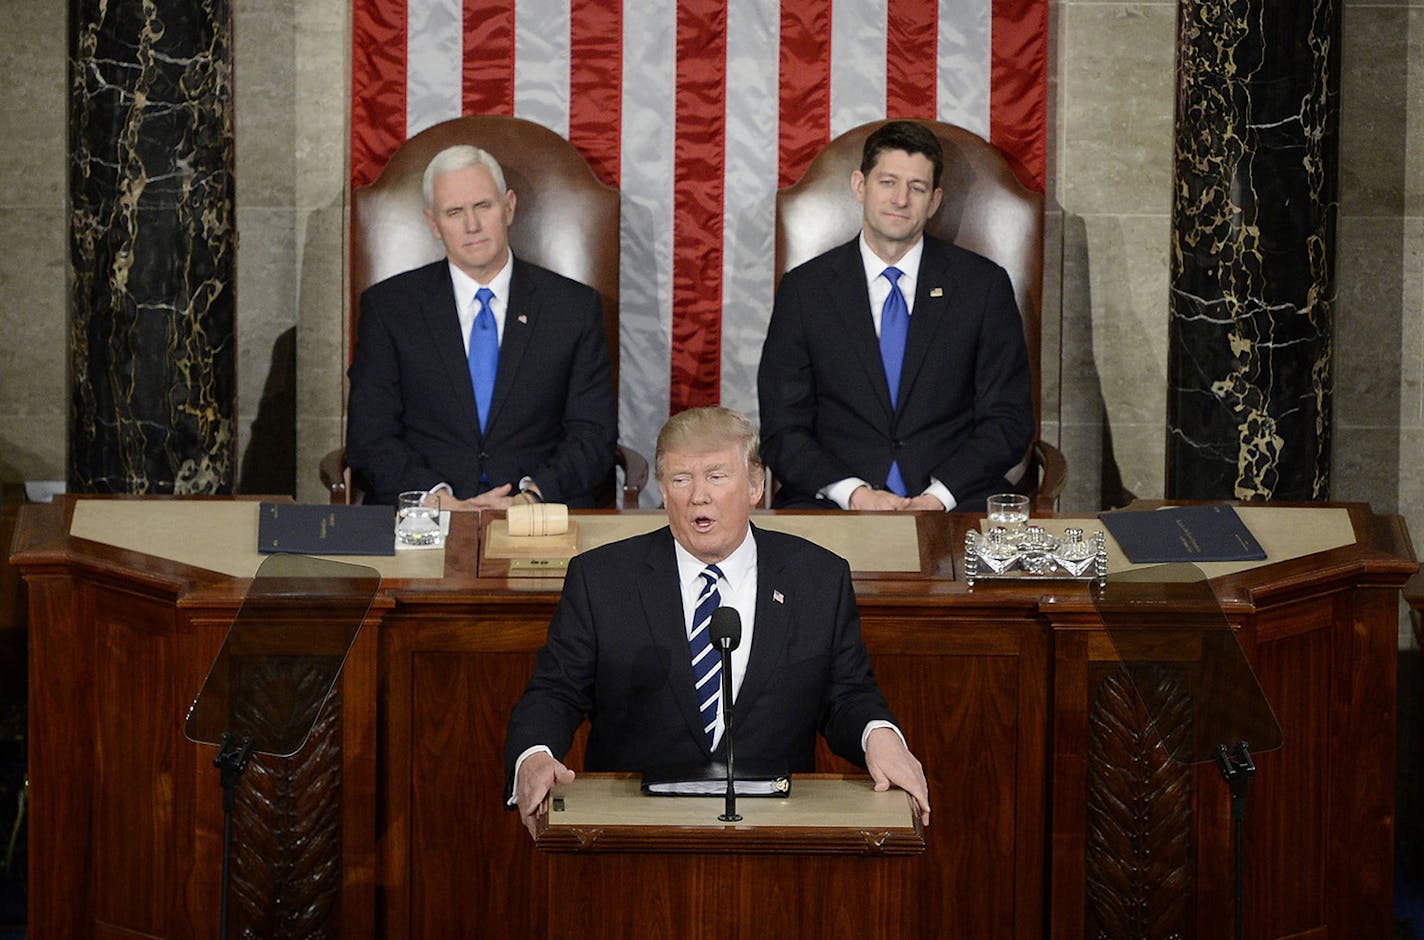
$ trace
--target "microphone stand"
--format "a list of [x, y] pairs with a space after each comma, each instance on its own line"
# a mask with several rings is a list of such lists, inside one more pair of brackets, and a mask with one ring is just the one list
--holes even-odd
[[1219, 745], [1215, 753], [1217, 766], [1230, 791], [1234, 855], [1234, 937], [1239, 940], [1244, 936], [1244, 824], [1246, 813], [1246, 800], [1249, 781], [1257, 770], [1246, 742], [1240, 741], [1230, 750], [1224, 745]]
[[229, 933], [229, 908], [232, 825], [237, 796], [236, 787], [256, 749], [253, 739], [245, 736], [239, 741], [232, 733], [224, 731], [222, 735], [219, 751], [213, 762], [220, 770], [220, 782], [223, 796], [222, 801], [223, 819], [220, 914], [220, 940], [227, 940]]
[[727, 745], [725, 811], [718, 817], [719, 821], [728, 822], [742, 821], [743, 817], [736, 812], [734, 781], [733, 714], [731, 680], [731, 647], [730, 638], [720, 638], [722, 699], [725, 735]]

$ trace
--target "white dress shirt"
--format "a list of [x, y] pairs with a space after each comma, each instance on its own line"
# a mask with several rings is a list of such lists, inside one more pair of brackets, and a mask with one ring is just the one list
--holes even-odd
[[477, 282], [453, 263], [449, 264], [461, 333], [467, 358], [469, 353], [469, 343], [471, 328], [480, 309], [475, 295], [480, 288], [488, 288], [494, 293], [489, 305], [496, 323], [498, 342], [502, 343], [507, 310], [509, 289], [512, 278], [512, 252], [506, 257], [506, 263], [487, 285]]

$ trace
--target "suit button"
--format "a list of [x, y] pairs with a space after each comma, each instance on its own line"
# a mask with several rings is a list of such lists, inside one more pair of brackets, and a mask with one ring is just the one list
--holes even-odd
[[489, 459], [487, 453], [481, 452], [478, 456], [479, 461], [485, 461]]
[[904, 442], [900, 440], [896, 440], [892, 442], [892, 448], [897, 451], [901, 450], [904, 446]]

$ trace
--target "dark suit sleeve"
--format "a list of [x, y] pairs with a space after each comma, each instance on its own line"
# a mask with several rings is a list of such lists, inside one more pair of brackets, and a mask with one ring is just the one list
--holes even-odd
[[1000, 491], [1007, 485], [1003, 475], [1025, 457], [1036, 429], [1032, 398], [1031, 373], [1022, 323], [1010, 280], [1003, 268], [993, 265], [983, 294], [980, 332], [975, 343], [973, 419], [968, 434], [955, 449], [938, 455], [930, 474], [944, 484], [959, 501]]
[[861, 738], [867, 723], [877, 720], [896, 722], [874, 678], [869, 656], [861, 636], [860, 621], [848, 564], [838, 557], [831, 591], [837, 599], [833, 628], [833, 648], [830, 674], [823, 699], [820, 731], [834, 752], [857, 766], [866, 767]]
[[576, 557], [570, 564], [561, 598], [549, 627], [545, 644], [537, 656], [535, 670], [523, 695], [511, 713], [505, 742], [506, 798], [513, 793], [515, 763], [521, 753], [536, 745], [546, 745], [560, 761], [569, 749], [574, 734], [593, 705], [597, 647], [591, 598], [584, 567]]
[[607, 476], [614, 462], [617, 437], [617, 403], [603, 327], [600, 300], [596, 291], [581, 285], [572, 298], [571, 319], [576, 325], [571, 367], [568, 376], [538, 376], [539, 381], [566, 380], [560, 441], [546, 460], [530, 474], [547, 502], [586, 502], [589, 495]]
[[858, 474], [820, 443], [815, 432], [819, 403], [815, 368], [812, 361], [807, 318], [810, 303], [803, 288], [804, 268], [787, 273], [778, 289], [758, 371], [758, 388], [761, 429], [761, 456], [786, 487], [810, 497], [826, 485]]
[[374, 502], [393, 504], [398, 493], [404, 490], [428, 489], [444, 479], [406, 440], [400, 351], [389, 320], [405, 313], [382, 301], [374, 289], [369, 289], [361, 296], [357, 343], [349, 372], [350, 386], [348, 400], [347, 461], [370, 489]]

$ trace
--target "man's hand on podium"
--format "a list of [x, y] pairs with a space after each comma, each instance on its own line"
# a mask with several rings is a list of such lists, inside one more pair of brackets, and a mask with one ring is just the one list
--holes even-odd
[[536, 824], [539, 816], [545, 812], [545, 798], [554, 786], [568, 784], [574, 780], [576, 774], [546, 752], [540, 751], [527, 756], [520, 767], [516, 787], [518, 810], [522, 821], [532, 838], [537, 835]]
[[883, 792], [893, 785], [905, 790], [910, 796], [923, 825], [928, 826], [930, 818], [930, 807], [927, 782], [921, 763], [908, 749], [900, 737], [892, 729], [881, 727], [871, 731], [867, 739], [865, 753], [867, 769], [875, 783], [875, 790]]

